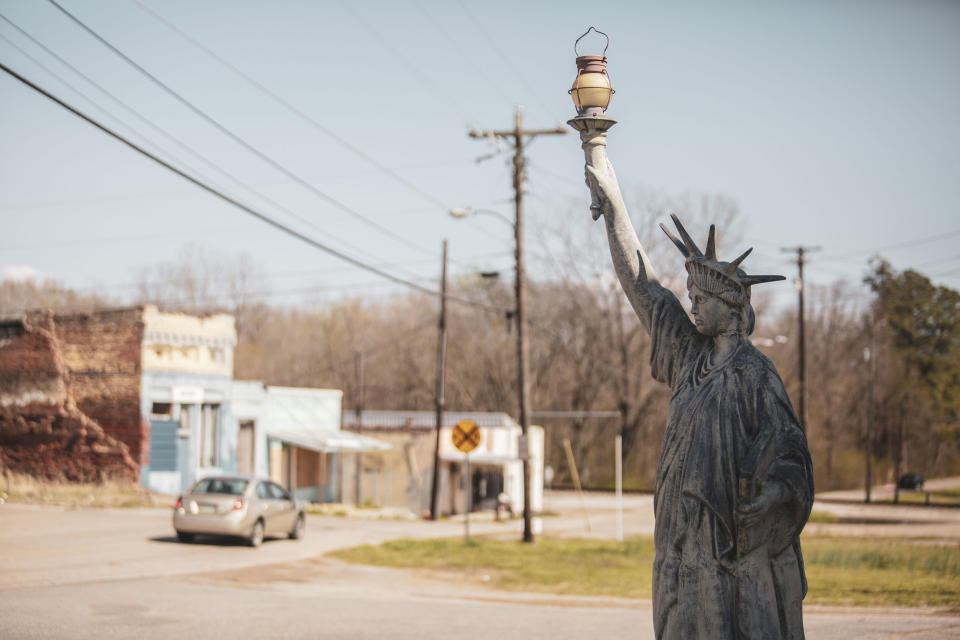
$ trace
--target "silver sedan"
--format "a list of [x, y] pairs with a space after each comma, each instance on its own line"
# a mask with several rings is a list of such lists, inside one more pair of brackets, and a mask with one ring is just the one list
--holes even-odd
[[268, 479], [251, 476], [233, 475], [208, 477], [199, 481], [186, 493], [179, 497], [174, 507], [173, 524], [180, 542], [189, 542], [198, 534], [222, 535], [244, 538], [252, 547], [258, 547], [266, 536], [287, 536], [293, 539], [302, 538], [305, 532], [305, 516], [303, 504], [278, 485]]

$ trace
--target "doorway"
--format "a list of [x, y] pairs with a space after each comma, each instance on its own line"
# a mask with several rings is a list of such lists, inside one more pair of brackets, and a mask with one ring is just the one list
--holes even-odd
[[254, 460], [255, 448], [255, 422], [251, 420], [246, 420], [239, 423], [238, 439], [237, 444], [237, 469], [238, 473], [249, 474], [253, 474], [255, 466]]

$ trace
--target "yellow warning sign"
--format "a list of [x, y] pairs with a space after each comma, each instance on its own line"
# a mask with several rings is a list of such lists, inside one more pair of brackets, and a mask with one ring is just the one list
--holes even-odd
[[468, 453], [474, 450], [481, 442], [481, 433], [480, 429], [476, 423], [470, 420], [463, 420], [455, 424], [452, 430], [452, 441], [455, 447], [462, 452]]

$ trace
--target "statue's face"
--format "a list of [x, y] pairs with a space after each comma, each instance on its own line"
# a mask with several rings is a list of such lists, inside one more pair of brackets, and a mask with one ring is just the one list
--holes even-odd
[[712, 295], [694, 286], [690, 288], [689, 296], [692, 303], [692, 313], [697, 330], [701, 333], [708, 336], [716, 336], [729, 331], [737, 329], [738, 317], [738, 310], [718, 297]]

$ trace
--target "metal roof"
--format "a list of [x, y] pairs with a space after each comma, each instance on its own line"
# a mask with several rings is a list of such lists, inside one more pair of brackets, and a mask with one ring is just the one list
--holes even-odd
[[324, 453], [331, 452], [354, 452], [385, 451], [392, 448], [391, 444], [354, 433], [341, 431], [316, 433], [289, 432], [267, 429], [268, 436], [295, 446]]
[[[362, 410], [361, 421], [358, 425], [356, 411], [345, 409], [342, 416], [342, 428], [352, 430], [433, 430], [436, 425], [436, 411], [371, 410]], [[450, 427], [463, 420], [470, 420], [482, 427], [502, 427], [519, 429], [520, 425], [504, 412], [443, 412], [443, 427]]]
[[333, 389], [317, 389], [268, 386], [266, 390], [266, 432], [268, 436], [299, 447], [321, 452], [355, 452], [388, 450], [393, 446], [388, 443], [340, 429], [340, 412], [342, 391]]

